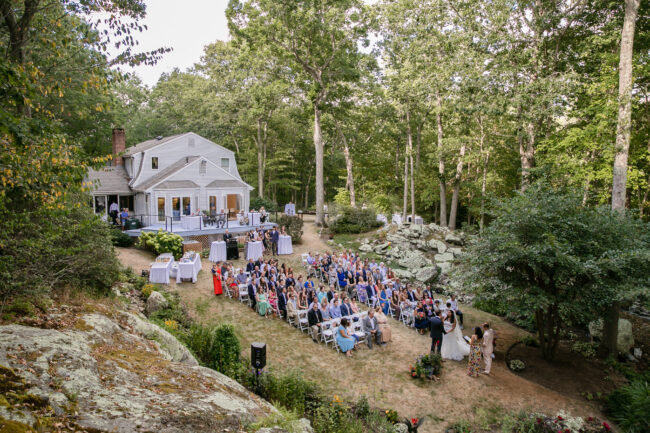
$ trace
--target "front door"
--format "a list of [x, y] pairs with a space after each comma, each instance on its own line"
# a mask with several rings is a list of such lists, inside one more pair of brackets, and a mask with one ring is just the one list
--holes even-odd
[[158, 197], [157, 201], [158, 219], [159, 222], [165, 222], [165, 197]]

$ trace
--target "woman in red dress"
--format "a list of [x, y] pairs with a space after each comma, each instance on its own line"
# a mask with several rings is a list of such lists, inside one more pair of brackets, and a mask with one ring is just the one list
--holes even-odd
[[219, 295], [223, 294], [222, 289], [221, 270], [217, 263], [213, 266], [212, 270], [213, 276], [214, 293], [215, 295]]

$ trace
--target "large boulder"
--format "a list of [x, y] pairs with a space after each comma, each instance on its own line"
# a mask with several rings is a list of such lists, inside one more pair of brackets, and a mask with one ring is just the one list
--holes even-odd
[[168, 307], [168, 302], [161, 293], [156, 291], [152, 291], [147, 300], [145, 310], [146, 314], [150, 315], [160, 310]]
[[26, 405], [15, 411], [4, 411], [2, 417], [16, 421], [29, 420], [30, 416], [52, 416], [52, 422], [70, 422], [74, 431], [108, 431], [122, 433], [153, 430], [157, 433], [239, 431], [240, 427], [267, 417], [276, 411], [272, 406], [231, 379], [213, 370], [195, 365], [171, 361], [158, 342], [139, 335], [130, 324], [140, 325], [119, 314], [115, 318], [96, 313], [91, 315], [70, 317], [57, 329], [44, 329], [13, 324], [0, 327], [0, 372], [10, 372], [25, 384], [26, 392], [46, 405]]
[[441, 262], [436, 264], [439, 270], [441, 275], [445, 275], [449, 273], [451, 269], [452, 265], [451, 262]]
[[428, 242], [428, 246], [433, 250], [437, 251], [439, 253], [445, 253], [447, 250], [447, 245], [443, 242], [439, 240], [434, 238], [435, 239], [430, 239]]
[[386, 242], [379, 244], [374, 247], [374, 251], [378, 253], [378, 254], [382, 254], [386, 252], [386, 250], [388, 250], [391, 245], [390, 242]]
[[393, 272], [395, 276], [401, 280], [409, 280], [413, 278], [413, 274], [410, 271], [396, 268], [397, 269], [393, 269]]
[[420, 269], [416, 274], [415, 279], [420, 282], [426, 284], [431, 282], [435, 280], [438, 275], [438, 270], [437, 266], [428, 266]]
[[445, 237], [445, 242], [452, 244], [459, 245], [463, 245], [463, 241], [461, 237], [458, 235], [454, 233], [448, 233]]
[[369, 252], [373, 251], [373, 246], [369, 244], [363, 244], [359, 246], [359, 251], [364, 252]]
[[417, 251], [407, 251], [405, 255], [402, 258], [398, 259], [398, 264], [403, 267], [411, 271], [427, 266], [431, 266], [431, 261], [424, 256], [421, 252]]
[[459, 257], [463, 252], [464, 251], [460, 248], [456, 247], [452, 248], [448, 248], [450, 249], [448, 251], [454, 255], [454, 257]]
[[450, 252], [445, 253], [441, 254], [436, 254], [434, 257], [436, 263], [445, 262], [450, 262], [454, 260], [454, 254]]
[[[633, 328], [631, 322], [626, 319], [619, 319], [618, 325], [617, 348], [619, 353], [628, 353], [634, 346]], [[592, 337], [599, 340], [602, 339], [603, 327], [602, 318], [589, 323], [588, 328]]]

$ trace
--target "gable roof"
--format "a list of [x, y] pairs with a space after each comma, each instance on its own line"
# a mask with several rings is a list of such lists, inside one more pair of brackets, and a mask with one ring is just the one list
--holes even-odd
[[180, 137], [192, 132], [186, 132], [188, 133], [183, 133], [161, 138], [161, 139], [154, 138], [137, 144], [133, 146], [126, 149], [123, 156], [131, 156], [137, 153], [144, 151], [173, 140]]
[[188, 156], [182, 158], [176, 162], [165, 169], [161, 170], [160, 172], [141, 183], [132, 187], [136, 191], [143, 192], [159, 183], [176, 172], [184, 168], [193, 163], [201, 157], [199, 156]]
[[157, 185], [157, 189], [168, 189], [191, 188], [199, 188], [199, 185], [192, 181], [188, 180], [183, 180], [177, 181], [169, 180], [161, 183]]
[[228, 179], [226, 180], [216, 180], [207, 185], [206, 188], [217, 188], [238, 187], [251, 187], [246, 183], [236, 179]]
[[96, 193], [131, 194], [133, 193], [129, 185], [128, 176], [123, 166], [117, 166], [103, 167], [98, 170], [90, 169], [88, 172], [87, 180], [91, 182], [95, 185], [95, 189], [91, 193], [98, 194]]

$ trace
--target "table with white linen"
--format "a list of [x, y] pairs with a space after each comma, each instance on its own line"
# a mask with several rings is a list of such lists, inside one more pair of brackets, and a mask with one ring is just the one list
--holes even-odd
[[285, 209], [284, 213], [287, 215], [295, 215], [295, 204], [291, 203], [287, 203], [289, 204], [285, 204]]
[[292, 240], [291, 236], [287, 235], [280, 235], [279, 237], [278, 248], [278, 254], [281, 255], [293, 254], [292, 244]]
[[176, 282], [180, 283], [183, 278], [191, 279], [194, 284], [197, 280], [198, 273], [201, 269], [201, 262], [199, 254], [195, 254], [193, 260], [188, 262], [178, 262], [178, 270], [176, 278]]
[[392, 216], [392, 220], [391, 222], [395, 224], [400, 225], [402, 224], [402, 216], [399, 214], [393, 214]]
[[381, 214], [377, 214], [376, 216], [376, 220], [385, 224], [387, 224], [388, 223], [387, 218], [385, 215]]
[[170, 272], [172, 267], [174, 263], [173, 256], [167, 261], [160, 261], [154, 262], [151, 266], [149, 276], [149, 281], [153, 283], [165, 284], [169, 284], [170, 278]]
[[181, 227], [185, 229], [191, 230], [195, 229], [197, 230], [201, 229], [201, 223], [202, 217], [200, 216], [181, 216]]
[[251, 225], [255, 226], [260, 225], [260, 219], [261, 213], [259, 212], [249, 212], [248, 215], [249, 221], [249, 225]]
[[226, 241], [213, 241], [211, 245], [209, 257], [209, 261], [213, 262], [217, 262], [226, 261]]
[[424, 224], [423, 219], [422, 217], [416, 215], [415, 217], [414, 224], [418, 225], [422, 225]]
[[257, 260], [263, 256], [263, 246], [262, 241], [255, 241], [253, 242], [248, 242], [246, 250], [246, 260], [252, 259]]

